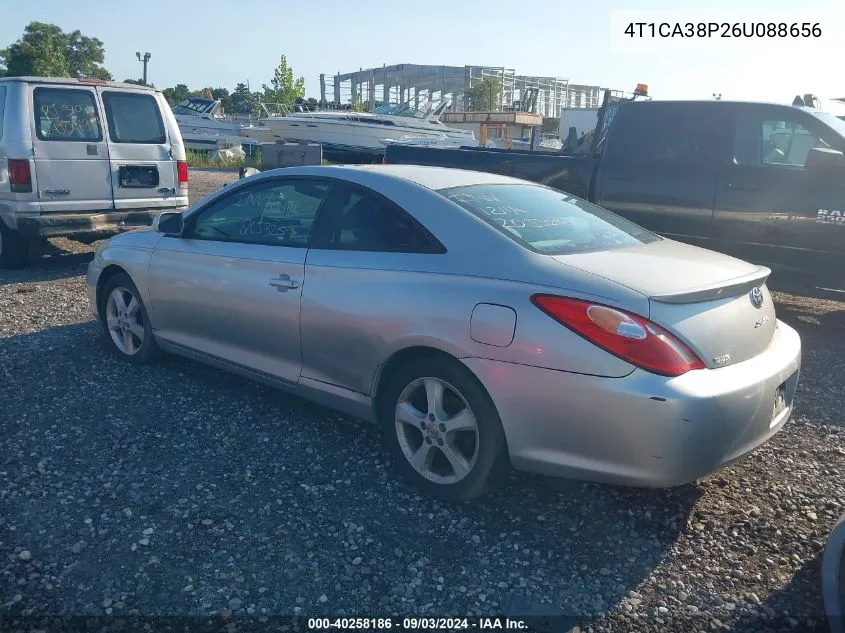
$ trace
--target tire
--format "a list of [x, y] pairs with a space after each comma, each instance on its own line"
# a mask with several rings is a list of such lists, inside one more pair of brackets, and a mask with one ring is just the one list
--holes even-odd
[[29, 243], [16, 231], [7, 227], [0, 218], [0, 268], [18, 268], [24, 266], [26, 262], [29, 248]]
[[821, 585], [824, 608], [831, 633], [845, 633], [845, 514], [842, 514], [830, 534], [822, 556], [821, 575]]
[[[113, 276], [106, 281], [99, 294], [98, 301], [100, 320], [112, 349], [124, 360], [139, 365], [147, 363], [157, 358], [160, 352], [153, 337], [151, 325], [144, 305], [137, 288], [128, 275], [120, 273]], [[118, 297], [123, 297], [123, 306], [118, 305]], [[138, 303], [133, 305], [132, 300]]]
[[[465, 368], [456, 361], [435, 357], [421, 357], [402, 366], [390, 377], [380, 402], [379, 417], [388, 447], [400, 473], [408, 483], [425, 494], [448, 501], [456, 502], [474, 499], [493, 489], [510, 470], [504, 432], [497, 410], [480, 382]], [[435, 399], [434, 413], [430, 409], [430, 394]], [[449, 429], [449, 425], [461, 425], [465, 430]], [[416, 466], [412, 464], [412, 456], [417, 456]]]

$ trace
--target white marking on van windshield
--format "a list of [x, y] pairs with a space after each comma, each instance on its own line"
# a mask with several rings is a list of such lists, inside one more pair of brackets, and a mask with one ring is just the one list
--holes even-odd
[[816, 223], [840, 225], [845, 225], [845, 210], [831, 209], [818, 209]]

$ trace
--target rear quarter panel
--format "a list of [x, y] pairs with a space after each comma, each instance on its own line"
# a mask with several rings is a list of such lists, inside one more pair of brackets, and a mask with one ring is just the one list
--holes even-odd
[[[322, 381], [365, 394], [371, 394], [380, 368], [394, 353], [407, 348], [419, 346], [435, 348], [458, 358], [484, 358], [574, 372], [607, 376], [625, 376], [634, 369], [631, 365], [597, 348], [547, 316], [529, 302], [532, 292], [550, 292], [549, 286], [453, 274], [446, 255], [363, 253], [311, 250], [308, 256], [302, 302], [300, 326], [303, 358], [303, 377]], [[511, 307], [517, 316], [512, 344], [505, 347], [477, 342], [469, 335], [473, 308], [482, 303]]]

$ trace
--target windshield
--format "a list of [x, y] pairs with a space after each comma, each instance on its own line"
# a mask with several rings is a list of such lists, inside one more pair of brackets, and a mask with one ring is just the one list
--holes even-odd
[[540, 253], [560, 255], [621, 248], [649, 243], [662, 239], [656, 235], [602, 208], [574, 196], [543, 186], [527, 184], [491, 184], [440, 189], [439, 193], [480, 218], [526, 248]]
[[207, 100], [201, 100], [187, 99], [172, 108], [173, 114], [184, 114], [193, 115], [205, 113], [214, 102]]
[[375, 108], [370, 112], [377, 114], [406, 117], [418, 119], [425, 119], [430, 109], [425, 107], [418, 109], [413, 108], [409, 103], [401, 104], [390, 103]]
[[812, 111], [811, 114], [836, 132], [841, 138], [840, 145], [845, 145], [845, 120], [841, 117], [836, 116], [831, 114], [819, 111]]

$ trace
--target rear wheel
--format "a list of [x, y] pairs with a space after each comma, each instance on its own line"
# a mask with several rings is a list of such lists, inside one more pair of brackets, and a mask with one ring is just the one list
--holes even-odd
[[486, 392], [474, 376], [455, 361], [438, 358], [419, 358], [402, 367], [390, 378], [382, 399], [380, 415], [386, 440], [399, 471], [409, 483], [427, 494], [450, 501], [461, 501], [476, 498], [493, 488], [509, 470], [504, 432], [496, 409]]
[[0, 268], [17, 268], [22, 266], [26, 263], [29, 244], [17, 231], [9, 228], [0, 219]]
[[124, 359], [135, 364], [143, 364], [157, 357], [159, 349], [152, 335], [152, 329], [144, 306], [137, 288], [126, 274], [117, 274], [106, 281], [100, 293], [100, 314], [102, 324], [114, 350]]

